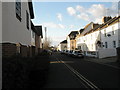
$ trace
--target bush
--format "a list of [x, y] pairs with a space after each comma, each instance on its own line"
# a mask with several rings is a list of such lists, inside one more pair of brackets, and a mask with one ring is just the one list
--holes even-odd
[[33, 87], [36, 87], [37, 89], [37, 86], [41, 87], [43, 86], [45, 82], [47, 77], [47, 73], [49, 68], [49, 56], [46, 52], [42, 52], [42, 53], [32, 58], [23, 58], [19, 56], [17, 56], [9, 58], [3, 58], [2, 61], [2, 71], [3, 77], [2, 75], [3, 81], [2, 86], [3, 84], [3, 89], [7, 90], [11, 90], [11, 88], [24, 88], [29, 89]]

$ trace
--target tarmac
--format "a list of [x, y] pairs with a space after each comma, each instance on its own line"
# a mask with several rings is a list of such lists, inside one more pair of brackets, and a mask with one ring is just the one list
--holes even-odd
[[43, 87], [46, 88], [85, 88], [85, 86], [78, 80], [80, 79], [77, 79], [75, 75], [72, 73], [71, 72], [64, 64], [59, 61], [55, 60], [51, 60], [50, 65], [49, 73], [47, 81], [45, 86]]

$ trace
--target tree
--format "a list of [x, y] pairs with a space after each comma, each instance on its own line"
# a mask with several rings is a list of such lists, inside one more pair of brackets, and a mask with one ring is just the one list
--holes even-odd
[[49, 49], [52, 42], [53, 41], [49, 38], [47, 38], [43, 40], [43, 49]]

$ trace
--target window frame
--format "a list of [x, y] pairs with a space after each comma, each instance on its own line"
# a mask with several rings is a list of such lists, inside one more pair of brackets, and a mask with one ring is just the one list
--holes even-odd
[[105, 48], [108, 48], [108, 44], [109, 43], [105, 42]]
[[26, 26], [29, 31], [29, 14], [27, 10], [26, 11]]
[[16, 0], [15, 5], [16, 14], [16, 18], [21, 22], [22, 18], [21, 17], [21, 4], [22, 6], [21, 0]]
[[113, 41], [113, 48], [116, 48], [116, 41]]

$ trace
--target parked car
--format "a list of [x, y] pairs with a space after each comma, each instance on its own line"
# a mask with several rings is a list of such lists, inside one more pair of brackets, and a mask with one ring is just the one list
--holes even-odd
[[60, 51], [61, 54], [64, 54], [65, 52], [65, 50]]
[[79, 57], [83, 58], [84, 56], [84, 54], [80, 51], [73, 51], [72, 54], [73, 57]]
[[51, 50], [47, 50], [47, 52], [51, 55], [52, 55], [52, 51]]
[[71, 51], [68, 51], [68, 55], [71, 56], [72, 56], [73, 50], [69, 50]]

